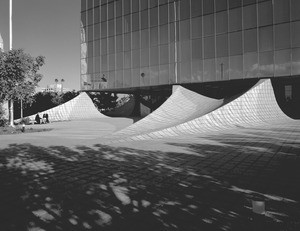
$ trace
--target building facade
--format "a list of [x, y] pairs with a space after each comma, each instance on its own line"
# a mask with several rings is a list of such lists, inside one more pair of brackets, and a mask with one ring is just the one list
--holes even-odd
[[198, 84], [223, 84], [237, 79], [240, 83], [262, 78], [280, 79], [279, 84], [285, 95], [295, 92], [294, 88], [299, 85], [300, 65], [300, 0], [295, 0], [81, 0], [81, 89], [97, 91], [106, 90], [131, 92], [154, 88], [158, 89], [175, 84], [189, 85], [194, 87]]

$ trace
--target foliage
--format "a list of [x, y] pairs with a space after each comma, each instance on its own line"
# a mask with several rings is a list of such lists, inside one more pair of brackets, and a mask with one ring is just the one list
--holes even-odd
[[114, 94], [107, 92], [89, 92], [88, 94], [97, 108], [101, 111], [106, 111], [115, 108], [117, 104], [117, 100], [118, 98], [116, 94]]
[[[74, 90], [65, 93], [49, 92], [39, 92], [32, 96], [33, 100], [31, 102], [27, 102], [23, 104], [23, 110], [24, 116], [27, 116], [41, 112], [49, 109], [64, 103], [72, 99], [80, 93]], [[15, 119], [21, 118], [20, 117], [20, 102], [18, 101], [14, 103]]]
[[4, 112], [2, 103], [0, 101], [0, 127], [2, 127], [6, 125], [7, 125], [8, 122], [6, 118], [4, 118]]
[[32, 96], [39, 82], [42, 78], [42, 75], [38, 73], [38, 72], [45, 62], [45, 58], [43, 56], [39, 56], [35, 58], [30, 55], [26, 53], [21, 49], [17, 49], [4, 52], [0, 52], [0, 100], [23, 100], [27, 102], [32, 102]]

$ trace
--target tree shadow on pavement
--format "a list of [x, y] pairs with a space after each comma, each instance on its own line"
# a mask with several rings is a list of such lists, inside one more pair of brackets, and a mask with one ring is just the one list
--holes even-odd
[[[234, 150], [233, 144], [228, 144], [227, 152], [214, 145], [192, 145], [188, 146], [196, 153], [200, 150], [206, 150], [203, 156], [155, 151], [145, 151], [129, 148], [116, 148], [104, 145], [97, 145], [93, 147], [79, 146], [74, 150], [63, 146], [53, 146], [46, 148], [28, 144], [18, 145], [14, 144], [0, 151], [0, 218], [1, 230], [48, 230], [114, 230], [144, 230], [148, 231], [173, 230], [253, 230], [253, 214], [251, 208], [251, 198], [258, 195], [277, 202], [281, 206], [297, 208], [299, 213], [298, 197], [291, 199], [267, 196], [252, 190], [248, 187], [241, 188], [232, 184], [235, 175], [239, 176], [239, 172], [232, 173], [230, 178], [221, 174], [224, 168], [219, 168], [220, 173], [216, 174], [218, 167], [212, 168], [214, 161], [227, 153]], [[274, 230], [296, 230], [299, 226], [299, 220], [294, 220], [294, 223], [270, 222], [266, 225]]]

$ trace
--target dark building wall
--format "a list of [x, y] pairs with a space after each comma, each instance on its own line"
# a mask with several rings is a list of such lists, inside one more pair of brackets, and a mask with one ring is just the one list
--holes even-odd
[[[230, 80], [275, 77], [288, 77], [300, 75], [300, 0], [177, 0], [114, 0], [82, 0], [81, 17], [81, 76], [82, 90], [121, 89], [129, 89], [172, 84], [204, 83]], [[107, 81], [103, 82], [103, 76]]]

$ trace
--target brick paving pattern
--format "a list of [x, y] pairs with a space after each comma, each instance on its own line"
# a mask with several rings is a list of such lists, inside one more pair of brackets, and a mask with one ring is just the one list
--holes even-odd
[[[299, 204], [300, 190], [300, 143], [299, 139], [300, 129], [287, 128], [283, 130], [246, 129], [233, 131], [225, 134], [217, 134], [185, 140], [161, 140], [153, 141], [152, 150], [144, 150], [135, 143], [128, 143], [127, 147], [98, 144], [77, 146], [73, 148], [65, 146], [41, 146], [31, 143], [11, 144], [0, 149], [0, 218], [1, 230], [152, 230], [300, 230], [300, 208]], [[266, 213], [259, 225], [260, 229], [255, 228], [258, 219], [252, 211], [252, 199], [258, 197], [264, 200], [266, 205]], [[153, 147], [162, 142], [170, 146], [185, 149], [189, 152], [171, 152], [166, 149], [158, 151]]]

